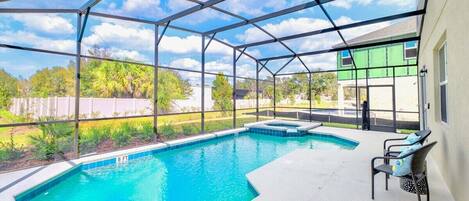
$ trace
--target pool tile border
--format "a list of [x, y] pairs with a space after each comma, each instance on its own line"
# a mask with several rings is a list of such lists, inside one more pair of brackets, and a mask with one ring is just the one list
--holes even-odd
[[48, 179], [44, 182], [15, 196], [15, 200], [18, 201], [26, 201], [30, 200], [44, 192], [48, 189], [58, 184], [63, 181], [70, 176], [80, 171], [81, 169], [81, 164], [79, 164], [75, 166], [53, 177]]

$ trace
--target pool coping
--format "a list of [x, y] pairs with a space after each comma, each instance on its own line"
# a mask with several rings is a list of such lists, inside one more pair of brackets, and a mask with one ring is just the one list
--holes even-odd
[[111, 164], [116, 163], [119, 157], [123, 156], [127, 156], [126, 160], [131, 160], [160, 151], [192, 145], [198, 143], [202, 143], [213, 139], [220, 138], [236, 134], [247, 130], [247, 128], [238, 128], [199, 135], [191, 137], [169, 141], [167, 142], [154, 144], [106, 153], [94, 155], [72, 160], [55, 163], [49, 165], [30, 168], [28, 169], [0, 174], [0, 179], [13, 180], [13, 185], [9, 187], [9, 184], [0, 187], [3, 191], [0, 192], [0, 200], [5, 201], [16, 201], [16, 197], [23, 197], [25, 193], [29, 193], [46, 185], [60, 177], [75, 169], [90, 168], [94, 168]]

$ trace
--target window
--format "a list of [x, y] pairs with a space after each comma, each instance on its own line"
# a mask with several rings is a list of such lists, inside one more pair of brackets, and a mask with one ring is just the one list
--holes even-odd
[[404, 58], [407, 59], [415, 59], [417, 56], [417, 42], [415, 41], [404, 42]]
[[448, 123], [447, 112], [447, 102], [448, 104], [447, 89], [448, 80], [447, 71], [447, 63], [448, 65], [447, 56], [447, 47], [446, 43], [439, 49], [438, 53], [439, 61], [439, 75], [440, 96], [440, 107], [441, 121]]
[[341, 52], [342, 64], [344, 66], [350, 65], [352, 64], [352, 60], [350, 54], [348, 50], [345, 50]]

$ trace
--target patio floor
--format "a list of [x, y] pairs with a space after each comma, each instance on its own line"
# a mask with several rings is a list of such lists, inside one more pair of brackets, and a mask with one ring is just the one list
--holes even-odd
[[[382, 155], [382, 143], [384, 139], [402, 136], [397, 134], [325, 127], [313, 128], [313, 132], [327, 133], [345, 137], [361, 143], [353, 150], [321, 150], [299, 149], [288, 154], [251, 172], [247, 176], [249, 181], [260, 195], [254, 201], [283, 201], [287, 200], [304, 201], [358, 201], [371, 200], [370, 194], [371, 190], [370, 161], [372, 157]], [[404, 191], [399, 188], [399, 179], [391, 177], [388, 191], [384, 191], [384, 174], [378, 174], [375, 178], [375, 201], [404, 201], [417, 200], [416, 195]], [[435, 165], [430, 158], [428, 161], [431, 201], [450, 201], [454, 200]], [[426, 196], [421, 198], [426, 201]]]

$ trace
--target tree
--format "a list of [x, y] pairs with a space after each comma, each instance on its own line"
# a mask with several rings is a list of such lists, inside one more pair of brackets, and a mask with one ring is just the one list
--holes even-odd
[[233, 93], [233, 89], [228, 80], [228, 78], [221, 73], [219, 73], [218, 75], [217, 73], [215, 80], [213, 81], [213, 85], [212, 96], [214, 100], [214, 109], [217, 110], [221, 110], [225, 113], [233, 108], [232, 97]]
[[324, 96], [328, 96], [332, 98], [333, 100], [337, 100], [337, 78], [336, 74], [332, 73], [315, 73], [317, 74], [313, 74], [312, 81], [311, 92], [315, 99], [319, 102], [321, 101], [321, 95]]
[[281, 90], [286, 97], [289, 98], [291, 104], [294, 104], [297, 97], [300, 97], [304, 99], [308, 99], [308, 75], [304, 74], [296, 74], [289, 77], [287, 77], [280, 80], [280, 86], [279, 86]]
[[40, 97], [59, 96], [74, 96], [74, 87], [75, 83], [74, 78], [74, 69], [72, 66], [64, 67], [55, 66], [57, 67], [45, 68], [36, 72], [30, 79], [31, 93], [32, 96]]
[[7, 110], [11, 104], [11, 98], [15, 97], [18, 93], [18, 80], [2, 69], [0, 69], [0, 110]]
[[117, 62], [103, 61], [97, 65], [99, 66], [90, 66], [85, 69], [87, 78], [83, 81], [83, 90], [86, 95], [97, 97], [109, 97], [132, 98], [150, 98], [153, 91], [153, 68], [132, 64]]
[[158, 69], [158, 94], [157, 98], [158, 104], [158, 110], [165, 112], [172, 108], [171, 107], [172, 101], [176, 99], [183, 99], [187, 97], [192, 94], [192, 89], [188, 81], [183, 79], [178, 72], [162, 69]]

